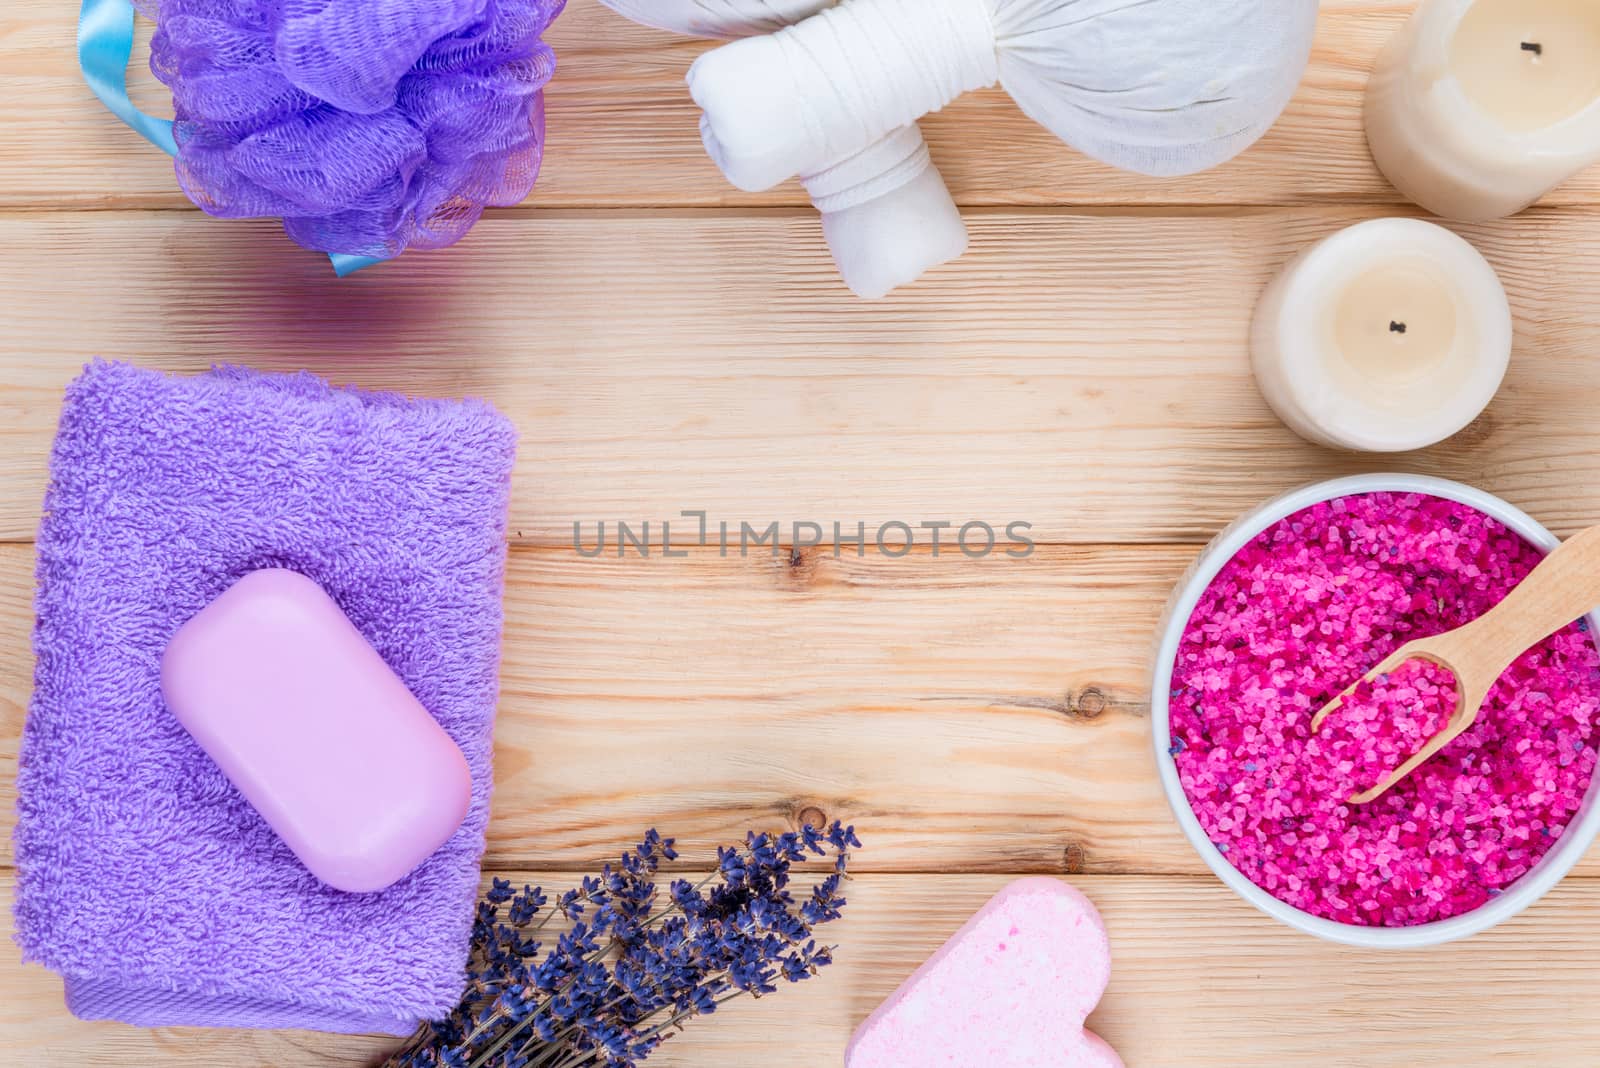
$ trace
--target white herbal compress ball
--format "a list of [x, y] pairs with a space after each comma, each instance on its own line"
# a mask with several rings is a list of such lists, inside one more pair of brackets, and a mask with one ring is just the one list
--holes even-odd
[[771, 187], [825, 159], [836, 159], [953, 101], [967, 91], [1000, 83], [1027, 115], [1082, 152], [1122, 169], [1163, 176], [1199, 172], [1232, 158], [1264, 134], [1285, 108], [1308, 63], [1319, 0], [847, 0], [792, 27], [725, 45], [699, 58], [689, 74], [691, 93], [704, 112], [702, 131], [708, 151], [733, 184], [751, 192]]
[[[876, 298], [916, 279], [930, 268], [959, 256], [967, 249], [968, 234], [958, 209], [931, 159], [920, 131], [913, 121], [866, 140], [849, 151], [817, 160], [796, 170], [821, 215], [825, 238], [847, 286], [861, 297]], [[768, 33], [804, 21], [836, 0], [602, 0], [606, 5], [636, 22], [673, 32], [712, 37], [744, 37]]]

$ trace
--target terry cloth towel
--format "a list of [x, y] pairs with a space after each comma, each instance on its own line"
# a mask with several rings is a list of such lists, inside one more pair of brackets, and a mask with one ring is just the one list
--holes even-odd
[[[269, 375], [228, 368], [182, 379], [118, 364], [95, 363], [67, 389], [38, 542], [34, 692], [21, 747], [15, 841], [20, 878], [15, 913], [23, 955], [63, 974], [68, 1006], [77, 1016], [136, 1024], [271, 1027], [402, 1034], [453, 1009], [462, 990], [489, 807], [492, 720], [496, 703], [506, 520], [515, 435], [508, 421], [484, 403], [412, 399], [332, 388], [311, 375]], [[158, 678], [161, 653], [178, 627], [247, 572], [264, 567], [291, 567], [320, 583], [461, 747], [473, 772], [472, 804], [462, 829], [416, 871], [383, 893], [353, 895], [322, 886], [238, 793], [162, 703]]]

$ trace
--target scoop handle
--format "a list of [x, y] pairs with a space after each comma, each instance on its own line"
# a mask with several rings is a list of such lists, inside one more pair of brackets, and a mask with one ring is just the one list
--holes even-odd
[[1600, 526], [1590, 527], [1557, 547], [1492, 610], [1470, 626], [1470, 655], [1460, 659], [1481, 666], [1487, 677], [1483, 681], [1490, 684], [1524, 652], [1600, 606]]

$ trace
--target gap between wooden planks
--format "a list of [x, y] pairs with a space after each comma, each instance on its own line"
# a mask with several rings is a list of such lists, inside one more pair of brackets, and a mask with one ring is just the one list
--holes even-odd
[[33, 537], [63, 386], [96, 354], [189, 373], [226, 358], [264, 369], [312, 369], [342, 382], [428, 394], [485, 396], [510, 414], [523, 434], [511, 508], [514, 541], [570, 546], [574, 522], [661, 521], [698, 508], [721, 520], [842, 522], [1029, 521], [1041, 543], [1200, 542], [1270, 495], [1315, 477], [1395, 468], [1448, 475], [1502, 494], [1563, 534], [1600, 520], [1600, 366], [1593, 349], [1600, 332], [1600, 212], [1546, 208], [1503, 223], [1461, 228], [1501, 270], [1516, 310], [1516, 353], [1508, 383], [1486, 415], [1460, 436], [1426, 453], [1394, 457], [1340, 455], [1300, 442], [1275, 419], [1255, 390], [1247, 357], [1249, 322], [1260, 291], [1286, 260], [1309, 243], [1380, 208], [1107, 214], [1060, 210], [974, 214], [974, 252], [886, 302], [859, 302], [841, 287], [812, 220], [796, 214], [532, 213], [489, 219], [462, 245], [333, 282], [323, 261], [290, 245], [271, 224], [228, 224], [185, 212], [0, 214], [0, 290], [8, 294], [8, 329], [0, 341], [0, 540]]
[[[1333, 947], [1292, 931], [1258, 914], [1213, 880], [1091, 876], [1074, 879], [1103, 912], [1113, 941], [1113, 984], [1090, 1024], [1138, 1068], [1280, 1068], [1314, 1064], [1322, 1068], [1445, 1068], [1491, 1063], [1532, 1068], [1588, 1064], [1600, 1042], [1600, 1015], [1592, 1011], [1592, 991], [1600, 986], [1600, 960], [1593, 951], [1593, 931], [1600, 922], [1600, 880], [1570, 880], [1522, 917], [1461, 944], [1420, 952], [1386, 954]], [[758, 1003], [735, 1003], [711, 1020], [697, 1020], [650, 1059], [650, 1068], [746, 1068], [751, 1065], [836, 1066], [853, 1028], [1007, 879], [1001, 876], [867, 875], [850, 882], [846, 918], [824, 929], [838, 948], [838, 963], [819, 978]], [[134, 1062], [212, 1068], [276, 1068], [283, 1065], [373, 1065], [396, 1040], [292, 1033], [148, 1029], [76, 1022], [62, 1008], [60, 981], [40, 967], [20, 965], [15, 945], [7, 941], [0, 954], [0, 1048], [36, 1054], [31, 1063], [117, 1068]], [[571, 876], [512, 874], [516, 880], [564, 888]], [[13, 877], [0, 871], [0, 904], [9, 908]]]
[[[567, 550], [517, 547], [510, 561], [488, 866], [586, 870], [652, 825], [704, 854], [753, 825], [779, 828], [838, 819], [857, 825], [870, 840], [855, 865], [862, 872], [1204, 873], [1205, 868], [1178, 830], [1158, 785], [1148, 719], [1147, 660], [1165, 598], [1194, 553], [1191, 547], [1044, 547], [1030, 562], [972, 561], [922, 552], [904, 560], [835, 558], [825, 553], [742, 560], [703, 550], [684, 560], [584, 560]], [[31, 550], [13, 545], [0, 552], [0, 778], [0, 863], [9, 860], [16, 752], [28, 696]], [[1600, 875], [1600, 849], [1579, 870]]]
[[[1114, 171], [1069, 149], [1020, 113], [999, 89], [969, 95], [923, 123], [936, 159], [957, 199], [965, 205], [1398, 202], [1400, 198], [1370, 162], [1360, 121], [1362, 92], [1377, 53], [1414, 7], [1410, 0], [1326, 0], [1313, 62], [1290, 109], [1268, 136], [1246, 155], [1212, 172], [1180, 179], [1153, 179]], [[694, 57], [710, 45], [634, 25], [592, 0], [572, 0], [548, 37], [559, 56], [559, 70], [548, 91], [548, 145], [545, 170], [529, 204], [551, 207], [606, 205], [696, 206], [805, 204], [804, 193], [793, 181], [766, 194], [744, 195], [730, 187], [706, 158], [683, 77]], [[81, 82], [73, 47], [77, 7], [52, 0], [9, 0], [0, 11], [0, 69], [7, 71], [7, 92], [0, 97], [0, 125], [9, 131], [0, 153], [0, 208], [76, 205], [91, 208], [188, 206], [175, 187], [171, 163], [103, 111]], [[145, 30], [132, 63], [136, 100], [152, 112], [170, 114], [170, 95], [147, 72]], [[1550, 203], [1595, 203], [1600, 197], [1600, 169], [1557, 190]]]

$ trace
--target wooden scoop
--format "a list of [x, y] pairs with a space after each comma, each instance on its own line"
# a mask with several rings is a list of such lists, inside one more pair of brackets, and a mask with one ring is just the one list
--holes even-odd
[[1365, 804], [1382, 796], [1473, 725], [1489, 692], [1504, 671], [1527, 650], [1600, 606], [1600, 525], [1585, 530], [1557, 548], [1493, 609], [1457, 630], [1408, 643], [1320, 710], [1312, 721], [1313, 733], [1360, 686], [1415, 660], [1435, 663], [1455, 675], [1458, 701], [1446, 727], [1382, 783], [1349, 799], [1351, 804]]

